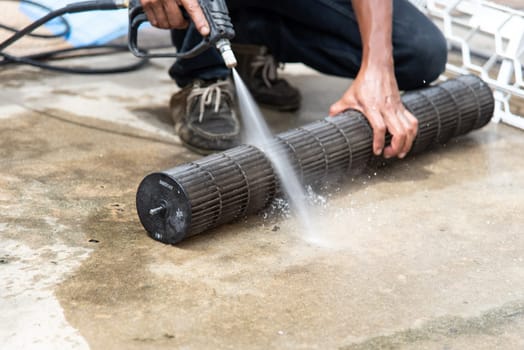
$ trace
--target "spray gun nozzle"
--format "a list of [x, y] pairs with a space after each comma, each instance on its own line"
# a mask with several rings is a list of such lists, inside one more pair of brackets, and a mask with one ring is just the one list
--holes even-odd
[[232, 68], [236, 67], [237, 63], [236, 57], [235, 56], [232, 50], [230, 41], [227, 39], [220, 39], [216, 44], [217, 49], [218, 49], [222, 56], [224, 60], [225, 64], [228, 68]]

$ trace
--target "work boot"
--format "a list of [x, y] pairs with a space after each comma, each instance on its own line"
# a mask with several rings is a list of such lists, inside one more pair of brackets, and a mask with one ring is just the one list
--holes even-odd
[[201, 154], [207, 154], [232, 148], [240, 143], [240, 126], [234, 108], [234, 94], [231, 80], [221, 80], [208, 82], [200, 80], [196, 80], [172, 96], [170, 103], [172, 117], [175, 123], [175, 130], [183, 143], [192, 150]]
[[256, 101], [265, 107], [282, 111], [292, 111], [296, 110], [300, 107], [301, 97], [299, 90], [289, 84], [286, 80], [278, 78], [277, 71], [278, 65], [273, 56], [268, 51], [266, 47], [262, 46], [239, 44], [233, 44], [233, 50], [238, 61], [237, 70]]

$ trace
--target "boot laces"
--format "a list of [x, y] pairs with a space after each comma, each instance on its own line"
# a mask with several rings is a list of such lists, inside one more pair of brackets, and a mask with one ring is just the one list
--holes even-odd
[[196, 82], [188, 97], [188, 107], [192, 105], [192, 101], [199, 98], [199, 112], [198, 121], [202, 124], [205, 112], [207, 107], [212, 106], [215, 113], [218, 113], [219, 111], [222, 100], [222, 93], [228, 98], [232, 100], [231, 94], [228, 90], [228, 82], [224, 80], [225, 81], [218, 81], [207, 86], [203, 87], [200, 86], [201, 82]]
[[268, 54], [262, 54], [255, 56], [251, 63], [252, 71], [253, 76], [260, 70], [262, 79], [265, 85], [269, 88], [271, 88], [273, 84], [278, 78], [277, 74], [277, 70], [279, 67], [276, 62], [273, 56]]

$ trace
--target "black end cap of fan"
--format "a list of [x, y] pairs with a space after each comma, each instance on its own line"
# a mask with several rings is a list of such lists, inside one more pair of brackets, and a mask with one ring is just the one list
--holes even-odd
[[191, 206], [188, 196], [180, 184], [170, 176], [164, 173], [152, 173], [144, 178], [139, 186], [136, 197], [136, 203], [139, 219], [151, 238], [167, 244], [175, 244], [186, 238], [190, 230], [192, 217]]

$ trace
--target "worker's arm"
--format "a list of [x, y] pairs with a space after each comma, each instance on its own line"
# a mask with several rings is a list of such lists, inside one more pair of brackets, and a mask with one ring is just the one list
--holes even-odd
[[[362, 63], [359, 72], [351, 86], [344, 94], [341, 99], [333, 104], [330, 109], [330, 115], [334, 115], [351, 108], [361, 111], [367, 118], [373, 129], [373, 150], [376, 155], [383, 153], [384, 157], [388, 158], [397, 156], [403, 158], [410, 149], [416, 135], [418, 126], [417, 119], [405, 109], [401, 101], [400, 94], [394, 72], [392, 36], [392, 22], [393, 15], [392, 0], [352, 0], [353, 7], [356, 14], [360, 30], [363, 49]], [[386, 129], [393, 135], [391, 145], [384, 148], [384, 144]]]
[[188, 22], [183, 16], [180, 6], [184, 8], [193, 21], [198, 31], [204, 36], [209, 35], [209, 26], [200, 6], [197, 0], [139, 0], [149, 21], [153, 26], [166, 29], [183, 29], [188, 26]]

